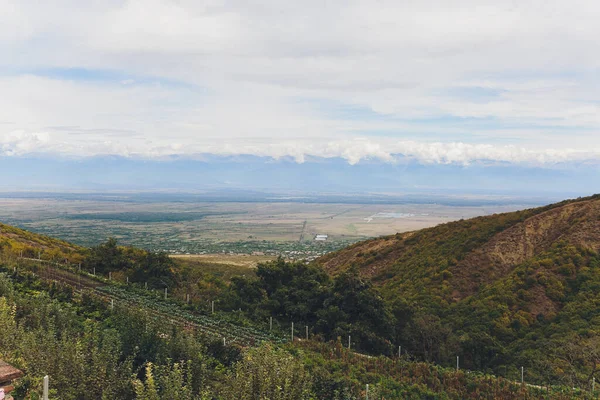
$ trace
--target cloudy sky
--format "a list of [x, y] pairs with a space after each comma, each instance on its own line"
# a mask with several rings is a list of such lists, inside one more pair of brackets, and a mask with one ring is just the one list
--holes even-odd
[[278, 158], [286, 156], [300, 163], [312, 157], [342, 158], [352, 165], [368, 160], [393, 164], [400, 156], [426, 164], [469, 164], [480, 161], [551, 167], [561, 163], [600, 163], [600, 2], [593, 0], [462, 0], [458, 1], [318, 0], [291, 1], [271, 0], [107, 0], [69, 1], [0, 0], [0, 157], [35, 157], [65, 158], [115, 155], [138, 159], [245, 154]]

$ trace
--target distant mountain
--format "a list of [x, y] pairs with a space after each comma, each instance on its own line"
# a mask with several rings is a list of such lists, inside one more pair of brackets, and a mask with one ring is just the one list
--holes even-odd
[[0, 174], [3, 178], [3, 191], [25, 190], [46, 191], [136, 191], [152, 190], [187, 191], [225, 189], [237, 189], [257, 191], [291, 191], [329, 193], [397, 193], [470, 194], [513, 194], [533, 196], [566, 195], [576, 196], [590, 194], [599, 189], [589, 186], [600, 177], [600, 165], [553, 164], [545, 166], [519, 165], [481, 161], [469, 165], [424, 163], [402, 158], [393, 163], [365, 159], [352, 165], [342, 158], [322, 158], [310, 157], [301, 163], [286, 157], [275, 159], [269, 157], [204, 155], [194, 159], [173, 157], [166, 159], [153, 160], [119, 157], [63, 158], [25, 157], [0, 157]]

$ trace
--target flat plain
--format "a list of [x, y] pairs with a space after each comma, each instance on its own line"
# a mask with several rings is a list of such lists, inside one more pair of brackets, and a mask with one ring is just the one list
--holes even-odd
[[[241, 253], [273, 256], [283, 254], [302, 256], [316, 256], [366, 238], [416, 230], [459, 219], [511, 211], [529, 207], [521, 204], [450, 205], [434, 204], [372, 204], [277, 202], [188, 202], [166, 201], [146, 202], [115, 198], [108, 200], [67, 199], [54, 197], [42, 198], [12, 198], [0, 198], [0, 221], [85, 246], [95, 245], [110, 237], [116, 237], [120, 243], [155, 250], [163, 250], [174, 254]], [[328, 235], [326, 242], [315, 242], [316, 234]]]

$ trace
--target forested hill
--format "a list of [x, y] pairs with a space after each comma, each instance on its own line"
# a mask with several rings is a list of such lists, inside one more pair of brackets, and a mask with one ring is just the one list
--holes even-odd
[[567, 201], [544, 207], [453, 222], [414, 232], [393, 235], [365, 241], [322, 257], [316, 261], [331, 274], [335, 275], [350, 268], [357, 268], [362, 276], [368, 278], [390, 296], [401, 291], [404, 297], [418, 296], [423, 290], [432, 291], [446, 302], [457, 302], [511, 275], [517, 267], [555, 250], [559, 246], [571, 246], [583, 251], [588, 250], [594, 252], [600, 251], [600, 194], [591, 197]]
[[323, 257], [316, 262], [334, 276], [348, 270], [353, 271], [377, 286], [389, 305], [393, 305], [399, 324], [406, 323], [399, 338], [425, 358], [442, 362], [454, 352], [463, 354], [466, 363], [472, 368], [497, 370], [500, 366], [524, 364], [552, 376], [567, 376], [573, 380], [590, 381], [597, 370], [597, 351], [600, 338], [600, 196], [596, 195], [539, 208], [454, 222], [415, 232], [369, 240]]

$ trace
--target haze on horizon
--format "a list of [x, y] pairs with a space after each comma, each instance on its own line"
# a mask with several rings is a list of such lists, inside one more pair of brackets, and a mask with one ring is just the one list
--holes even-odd
[[[142, 184], [146, 187], [171, 187], [156, 181], [156, 170], [165, 167], [164, 179], [179, 175], [177, 186], [224, 168], [210, 184], [247, 186], [262, 179], [287, 181], [323, 168], [329, 172], [308, 190], [318, 190], [335, 182], [339, 190], [369, 190], [369, 177], [375, 176], [372, 190], [417, 188], [522, 190], [550, 190], [584, 194], [597, 192], [600, 175], [600, 3], [593, 1], [457, 1], [360, 1], [308, 0], [303, 2], [255, 1], [120, 0], [35, 2], [28, 0], [0, 0], [0, 172], [8, 188], [57, 188]], [[82, 182], [81, 172], [89, 173], [89, 182]], [[399, 174], [412, 176], [398, 181]]]

